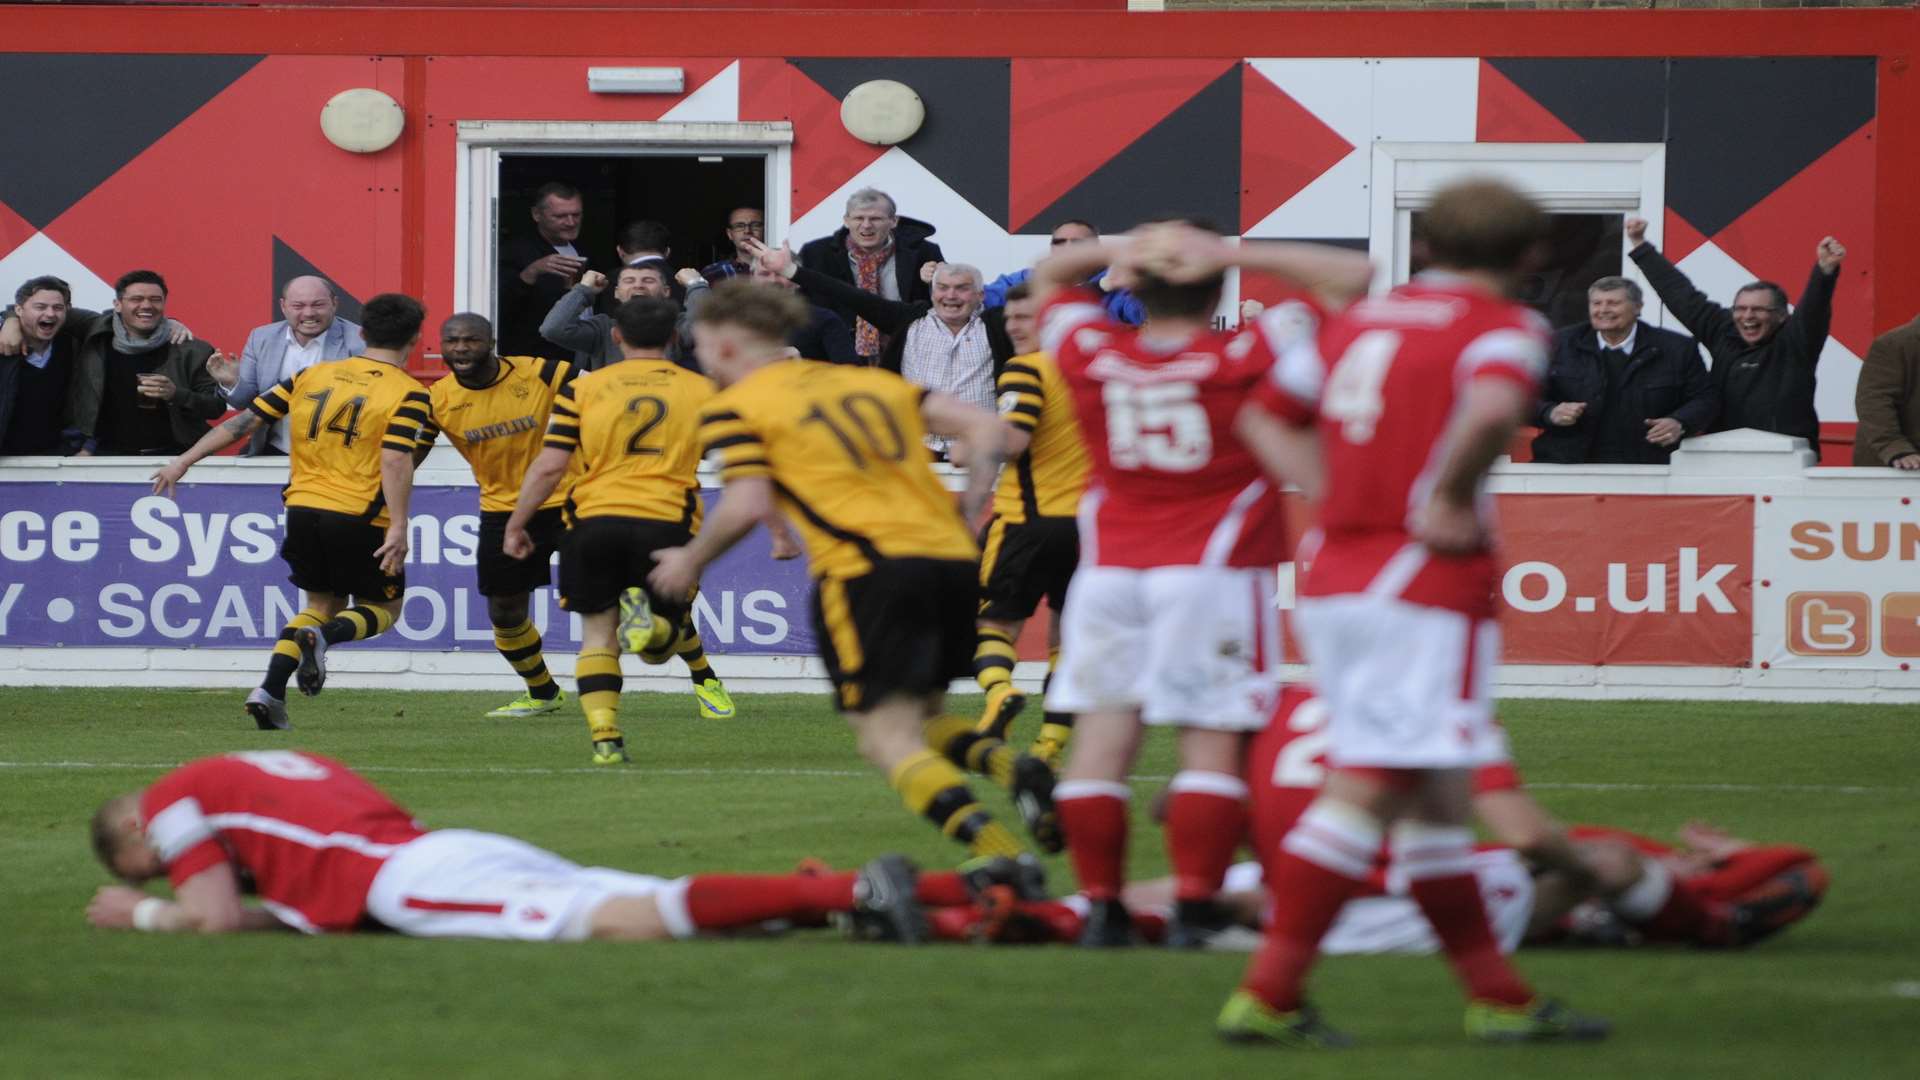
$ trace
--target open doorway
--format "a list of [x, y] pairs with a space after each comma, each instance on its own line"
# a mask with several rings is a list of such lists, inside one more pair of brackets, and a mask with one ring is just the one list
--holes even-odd
[[499, 158], [497, 251], [514, 239], [534, 234], [530, 211], [533, 193], [547, 182], [562, 181], [581, 190], [583, 201], [582, 229], [576, 245], [594, 269], [613, 275], [615, 237], [624, 224], [648, 219], [666, 225], [671, 235], [671, 260], [676, 268], [700, 268], [733, 253], [724, 231], [729, 210], [744, 206], [763, 208], [767, 162], [765, 154], [669, 154], [502, 153]]

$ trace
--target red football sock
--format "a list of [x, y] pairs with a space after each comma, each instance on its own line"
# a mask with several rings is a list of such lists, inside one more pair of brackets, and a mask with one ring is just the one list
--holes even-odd
[[1343, 804], [1321, 801], [1308, 808], [1268, 863], [1274, 873], [1268, 889], [1274, 898], [1273, 915], [1262, 944], [1251, 959], [1241, 986], [1277, 1011], [1290, 1012], [1300, 1007], [1305, 978], [1318, 954], [1318, 945], [1348, 899], [1363, 888], [1380, 846], [1381, 828], [1376, 819]]
[[1124, 783], [1102, 781], [1068, 781], [1055, 786], [1054, 799], [1081, 891], [1092, 900], [1117, 900], [1124, 882], [1130, 790]]
[[1179, 900], [1204, 900], [1213, 897], [1219, 890], [1226, 871], [1246, 832], [1248, 787], [1240, 778], [1218, 773], [1188, 770], [1178, 773], [1171, 782], [1164, 833]]
[[1410, 891], [1439, 938], [1450, 963], [1471, 999], [1523, 1006], [1534, 997], [1530, 987], [1499, 950], [1471, 864], [1473, 833], [1466, 826], [1439, 826], [1422, 823], [1402, 823], [1393, 830], [1392, 857], [1410, 878]]
[[917, 879], [916, 898], [921, 904], [931, 908], [941, 908], [970, 905], [973, 900], [964, 879], [959, 873], [951, 871], [921, 872]]
[[816, 916], [821, 912], [851, 909], [855, 874], [848, 873], [775, 875], [695, 875], [689, 880], [685, 906], [694, 925], [701, 929], [728, 929], [777, 919]]

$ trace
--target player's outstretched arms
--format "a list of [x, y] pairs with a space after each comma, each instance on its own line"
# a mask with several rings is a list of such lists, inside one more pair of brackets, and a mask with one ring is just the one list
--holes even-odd
[[191, 447], [152, 475], [153, 493], [173, 498], [177, 484], [193, 464], [249, 436], [264, 423], [259, 416], [249, 411], [238, 413], [212, 428]]
[[1006, 427], [997, 414], [966, 402], [948, 394], [935, 392], [926, 395], [921, 404], [921, 413], [930, 432], [962, 441], [967, 449], [967, 486], [961, 498], [961, 514], [969, 522], [975, 521], [991, 497], [1000, 469], [1006, 458]]

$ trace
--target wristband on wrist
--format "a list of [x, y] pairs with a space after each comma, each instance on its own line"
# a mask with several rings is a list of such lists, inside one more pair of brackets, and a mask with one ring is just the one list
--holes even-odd
[[145, 932], [154, 932], [159, 930], [158, 919], [161, 913], [168, 905], [167, 901], [154, 897], [148, 897], [138, 902], [132, 912], [132, 924], [134, 929]]

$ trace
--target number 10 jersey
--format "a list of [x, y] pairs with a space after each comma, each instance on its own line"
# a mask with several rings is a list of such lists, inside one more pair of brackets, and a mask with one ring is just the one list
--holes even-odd
[[1254, 325], [1237, 332], [1205, 331], [1170, 346], [1144, 340], [1141, 331], [1111, 320], [1092, 291], [1077, 289], [1060, 292], [1040, 314], [1042, 348], [1051, 353], [1072, 391], [1080, 428], [1093, 464], [1090, 482], [1079, 508], [1081, 564], [1133, 568], [1171, 566], [1274, 567], [1286, 554], [1281, 505], [1276, 488], [1232, 431], [1237, 411], [1270, 370], [1276, 355], [1269, 330]]
[[932, 471], [919, 404], [928, 392], [887, 371], [802, 360], [770, 362], [715, 396], [703, 416], [701, 436], [706, 452], [718, 459], [724, 483], [750, 477], [770, 477], [780, 505], [802, 534], [813, 576], [846, 579], [862, 575], [881, 559], [916, 558], [974, 561], [979, 554], [950, 494]]
[[401, 367], [363, 357], [354, 357], [311, 366], [268, 389], [250, 404], [251, 411], [268, 423], [287, 417], [291, 453], [290, 480], [284, 492], [285, 504], [349, 515], [383, 528], [389, 520], [381, 484], [381, 453], [384, 448], [412, 454], [421, 427], [429, 421], [430, 393]]

